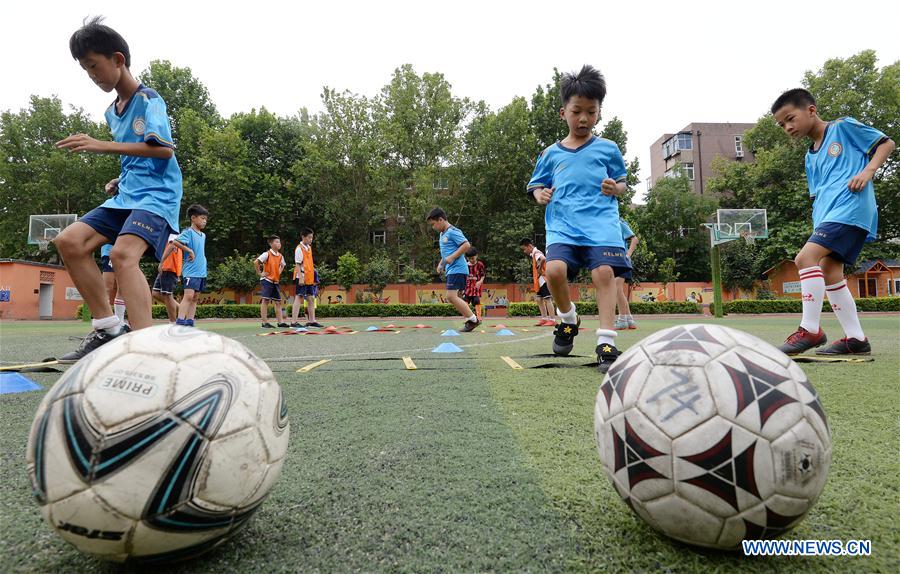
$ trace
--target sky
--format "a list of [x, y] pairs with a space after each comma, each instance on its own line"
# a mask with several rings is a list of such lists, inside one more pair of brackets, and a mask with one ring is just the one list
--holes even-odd
[[459, 0], [440, 2], [399, 0], [323, 2], [230, 1], [78, 2], [8, 2], [3, 9], [4, 30], [0, 37], [4, 79], [0, 88], [0, 111], [26, 108], [30, 95], [58, 96], [65, 104], [83, 108], [98, 122], [112, 97], [97, 89], [68, 53], [68, 38], [87, 16], [100, 15], [127, 39], [132, 53], [132, 71], [137, 74], [156, 58], [190, 69], [205, 84], [222, 115], [263, 107], [280, 115], [294, 115], [301, 107], [320, 112], [322, 86], [374, 96], [398, 66], [410, 62], [417, 72], [442, 72], [457, 96], [485, 101], [494, 110], [550, 81], [554, 67], [573, 72], [588, 62], [603, 71], [609, 88], [600, 123], [618, 115], [628, 133], [627, 159], [640, 158], [642, 184], [649, 176], [649, 147], [661, 134], [674, 132], [692, 122], [755, 122], [782, 91], [800, 85], [805, 70], [819, 70], [827, 59], [875, 49], [881, 66], [900, 60], [900, 2], [874, 0], [850, 7], [847, 1], [779, 2], [764, 0], [749, 2], [678, 1], [582, 2]]

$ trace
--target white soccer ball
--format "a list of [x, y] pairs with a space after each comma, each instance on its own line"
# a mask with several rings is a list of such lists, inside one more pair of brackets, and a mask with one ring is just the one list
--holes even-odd
[[155, 562], [190, 558], [223, 543], [254, 514], [278, 478], [287, 448], [289, 427], [281, 389], [268, 366], [240, 343], [214, 333], [176, 326], [157, 326], [121, 336], [92, 352], [69, 369], [46, 395], [35, 416], [26, 453], [34, 495], [46, 520], [57, 533], [80, 550], [104, 559]]
[[772, 345], [739, 330], [714, 325], [690, 324], [662, 330], [642, 340], [620, 356], [601, 384], [595, 407], [595, 436], [604, 470], [624, 502], [643, 520], [668, 536], [690, 544], [725, 549], [738, 548], [742, 540], [776, 537], [799, 523], [822, 492], [831, 460], [832, 446], [828, 422], [816, 392], [799, 366]]

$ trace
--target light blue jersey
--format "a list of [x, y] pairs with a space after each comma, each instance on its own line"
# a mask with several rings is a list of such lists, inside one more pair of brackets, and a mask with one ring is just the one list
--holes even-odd
[[877, 208], [873, 183], [869, 181], [863, 189], [857, 192], [851, 191], [848, 186], [851, 179], [865, 168], [879, 143], [886, 139], [885, 134], [848, 116], [828, 123], [821, 146], [814, 152], [811, 147], [806, 154], [805, 164], [810, 196], [814, 198], [813, 209], [813, 225], [815, 229], [826, 223], [838, 223], [860, 227], [868, 232], [867, 242], [875, 240], [877, 232]]
[[109, 243], [105, 243], [101, 248], [100, 253], [101, 257], [109, 257], [113, 247], [113, 244]]
[[[451, 225], [446, 231], [441, 232], [439, 241], [441, 257], [445, 258], [451, 255], [461, 247], [467, 240], [461, 231], [457, 228]], [[454, 274], [464, 274], [468, 275], [468, 266], [464, 253], [450, 264], [446, 264], [445, 270], [447, 275]]]
[[619, 222], [622, 236], [623, 242], [626, 242], [636, 235], [625, 220], [620, 218]]
[[[178, 218], [182, 196], [182, 173], [174, 156], [168, 159], [158, 159], [126, 155], [122, 155], [120, 179], [118, 185], [118, 194], [106, 201], [102, 206], [115, 209], [144, 210], [164, 218], [173, 230], [178, 229]], [[122, 143], [137, 143], [150, 142], [174, 149], [169, 121], [164, 101], [155, 91], [140, 85], [121, 114], [117, 114], [115, 101], [106, 111], [105, 117], [113, 136], [114, 141]]]
[[593, 136], [589, 141], [574, 150], [565, 147], [559, 142], [545, 149], [538, 158], [532, 177], [527, 188], [529, 192], [541, 188], [554, 188], [553, 196], [545, 211], [546, 245], [561, 244], [580, 246], [591, 246], [624, 247], [619, 226], [618, 201], [616, 197], [602, 195], [601, 190], [602, 181], [608, 177], [620, 182], [626, 179], [625, 164], [617, 145], [611, 141]]
[[203, 278], [207, 277], [207, 260], [205, 254], [205, 244], [206, 238], [205, 233], [194, 230], [193, 227], [187, 227], [177, 236], [176, 241], [190, 248], [194, 253], [194, 258], [192, 262], [186, 252], [184, 253], [182, 271], [182, 276], [188, 278]]

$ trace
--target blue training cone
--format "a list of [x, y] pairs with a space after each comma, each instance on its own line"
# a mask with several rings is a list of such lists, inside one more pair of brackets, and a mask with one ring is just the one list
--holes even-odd
[[452, 343], [443, 343], [438, 346], [431, 351], [434, 353], [460, 353], [464, 350]]
[[496, 336], [515, 336], [515, 333], [508, 329], [500, 329], [496, 334]]
[[2, 372], [0, 375], [0, 394], [9, 394], [33, 391], [42, 389], [42, 387], [27, 377], [17, 372]]
[[450, 329], [448, 329], [443, 332], [442, 332], [441, 336], [460, 336], [460, 332], [459, 334], [456, 330]]
[[366, 328], [366, 332], [377, 331], [379, 330], [379, 327], [375, 326], [370, 326]]

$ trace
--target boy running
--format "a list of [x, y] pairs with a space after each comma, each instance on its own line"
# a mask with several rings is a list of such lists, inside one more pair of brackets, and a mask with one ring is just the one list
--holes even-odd
[[478, 322], [482, 322], [482, 307], [481, 300], [483, 285], [486, 274], [485, 264], [479, 260], [476, 248], [472, 247], [465, 254], [468, 266], [468, 273], [465, 291], [465, 301], [474, 307], [476, 317]]
[[178, 312], [178, 318], [176, 324], [193, 327], [197, 304], [200, 294], [204, 293], [207, 275], [207, 262], [205, 254], [205, 246], [206, 236], [203, 231], [207, 225], [209, 212], [202, 205], [194, 204], [189, 207], [187, 211], [191, 225], [180, 233], [173, 242], [174, 246], [187, 254], [187, 260], [182, 267], [184, 294]]
[[447, 299], [466, 321], [461, 331], [466, 332], [472, 332], [481, 322], [461, 297], [466, 285], [468, 274], [468, 267], [463, 256], [472, 246], [460, 230], [450, 224], [443, 209], [436, 207], [427, 215], [426, 220], [434, 231], [440, 232], [439, 244], [441, 259], [436, 269], [439, 274], [446, 271], [446, 279]]
[[531, 239], [525, 238], [520, 241], [520, 247], [525, 255], [529, 256], [531, 260], [533, 284], [533, 288], [535, 293], [535, 300], [538, 305], [540, 313], [540, 318], [539, 323], [535, 326], [555, 326], [552, 298], [546, 280], [546, 259], [543, 253], [534, 246]]

